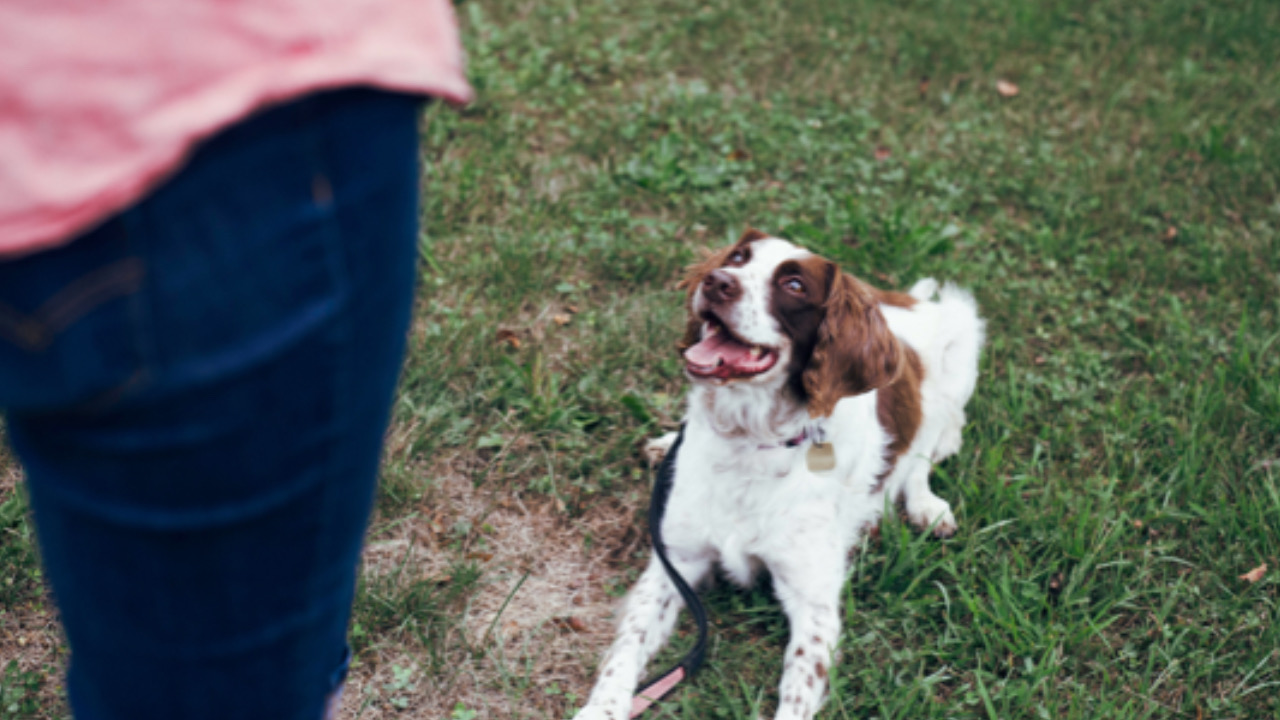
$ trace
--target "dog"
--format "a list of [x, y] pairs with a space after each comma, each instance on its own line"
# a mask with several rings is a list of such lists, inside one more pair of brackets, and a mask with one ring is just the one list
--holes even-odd
[[[836, 264], [780, 238], [749, 228], [737, 243], [692, 266], [682, 286], [687, 289], [688, 322], [681, 349], [690, 383], [682, 446], [674, 459], [673, 485], [661, 528], [672, 564], [692, 586], [706, 579], [716, 564], [731, 581], [746, 587], [766, 568], [790, 626], [775, 718], [801, 720], [813, 717], [826, 698], [833, 658], [841, 633], [840, 596], [850, 551], [878, 521], [889, 500], [900, 500], [910, 521], [943, 537], [957, 531], [952, 507], [929, 488], [931, 466], [960, 450], [966, 403], [974, 392], [986, 326], [969, 291], [923, 278], [906, 293], [880, 290], [840, 270]], [[624, 720], [631, 713], [632, 695], [647, 663], [668, 639], [683, 602], [655, 556], [628, 596], [615, 641], [602, 664], [597, 683], [576, 720]], [[659, 458], [676, 440], [675, 432], [651, 442], [646, 452]]]

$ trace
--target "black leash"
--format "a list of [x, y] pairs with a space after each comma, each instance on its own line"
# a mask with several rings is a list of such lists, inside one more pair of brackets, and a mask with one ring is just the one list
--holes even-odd
[[642, 685], [635, 695], [629, 717], [636, 718], [654, 704], [668, 696], [681, 681], [691, 678], [701, 666], [705, 657], [708, 629], [706, 611], [696, 593], [675, 569], [667, 556], [661, 528], [666, 507], [672, 488], [677, 454], [683, 441], [685, 428], [682, 424], [678, 435], [659, 467], [653, 490], [648, 517], [652, 545], [667, 574], [675, 585], [697, 624], [698, 636], [694, 646], [678, 664]]

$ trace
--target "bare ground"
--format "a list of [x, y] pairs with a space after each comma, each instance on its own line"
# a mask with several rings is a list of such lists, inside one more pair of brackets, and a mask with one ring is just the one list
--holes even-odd
[[[413, 572], [423, 577], [447, 576], [449, 552], [438, 546], [442, 528], [452, 527], [460, 518], [484, 528], [484, 551], [467, 553], [482, 563], [481, 588], [468, 602], [453, 636], [444, 645], [472, 649], [453, 654], [440, 672], [429, 673], [422, 660], [430, 651], [414, 642], [379, 647], [353, 668], [343, 709], [343, 718], [369, 720], [400, 716], [402, 710], [393, 699], [419, 717], [447, 719], [458, 706], [477, 713], [476, 717], [564, 717], [567, 708], [590, 689], [591, 674], [613, 634], [612, 614], [618, 601], [605, 591], [627, 572], [624, 561], [644, 540], [635, 520], [637, 507], [606, 500], [579, 519], [570, 520], [550, 502], [542, 499], [527, 504], [507, 493], [497, 502], [458, 474], [441, 482], [431, 502], [447, 512], [399, 524], [391, 536], [378, 537], [365, 551], [366, 573]], [[414, 686], [395, 689], [394, 665], [413, 670]], [[585, 537], [593, 538], [592, 548], [583, 547]]]

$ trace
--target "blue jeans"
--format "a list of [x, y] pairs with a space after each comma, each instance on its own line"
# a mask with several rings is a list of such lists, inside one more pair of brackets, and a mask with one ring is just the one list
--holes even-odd
[[13, 448], [25, 469], [40, 551], [72, 652], [67, 684], [73, 711], [79, 720], [320, 720], [345, 674], [347, 630], [362, 539], [374, 498], [381, 444], [403, 355], [416, 273], [419, 178], [417, 121], [420, 98], [365, 89], [349, 89], [314, 95], [260, 113], [205, 142], [177, 175], [141, 202], [64, 247], [0, 264], [0, 398]]

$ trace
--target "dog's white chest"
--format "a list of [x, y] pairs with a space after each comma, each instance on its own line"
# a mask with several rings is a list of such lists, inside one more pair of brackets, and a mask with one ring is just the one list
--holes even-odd
[[803, 507], [812, 507], [812, 484], [823, 482], [805, 469], [805, 447], [783, 447], [759, 448], [753, 444], [727, 447], [725, 452], [704, 455], [681, 465], [681, 476], [699, 480], [682, 485], [678, 481], [672, 505], [678, 505], [678, 514], [670, 517], [664, 528], [672, 539], [689, 547], [700, 547], [718, 561], [731, 580], [742, 585], [750, 585], [770, 555], [789, 544], [785, 537], [794, 533], [794, 522], [802, 522]]

